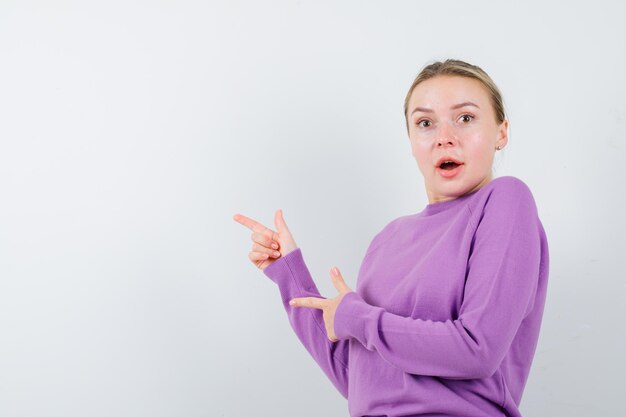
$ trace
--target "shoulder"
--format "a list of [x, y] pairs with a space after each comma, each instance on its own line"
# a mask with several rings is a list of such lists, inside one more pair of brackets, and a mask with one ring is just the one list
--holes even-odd
[[513, 176], [503, 176], [491, 180], [491, 181], [484, 186], [485, 187], [499, 194], [506, 193], [504, 194], [524, 196], [522, 195], [533, 196], [529, 187], [525, 182], [518, 178]]
[[536, 204], [532, 193], [529, 187], [525, 182], [518, 178], [513, 176], [503, 176], [491, 180], [490, 182], [483, 186], [482, 193], [476, 193], [481, 195], [475, 199], [470, 210], [474, 212], [479, 212], [495, 210], [509, 212], [530, 211], [536, 213]]

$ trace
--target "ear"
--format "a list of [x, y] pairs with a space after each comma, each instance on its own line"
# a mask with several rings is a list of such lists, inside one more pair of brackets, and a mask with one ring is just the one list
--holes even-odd
[[499, 147], [504, 148], [508, 142], [508, 119], [506, 119], [499, 125], [498, 130], [498, 139], [496, 145], [497, 146], [501, 146]]

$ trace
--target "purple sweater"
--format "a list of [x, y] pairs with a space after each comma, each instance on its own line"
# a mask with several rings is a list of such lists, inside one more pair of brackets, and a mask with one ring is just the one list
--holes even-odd
[[531, 192], [525, 183], [514, 177], [506, 176], [493, 179], [478, 190], [455, 199], [429, 204], [419, 213], [400, 217], [387, 224], [371, 241], [360, 267], [355, 291], [345, 295], [338, 307], [334, 319], [335, 333], [340, 340], [333, 343], [327, 338], [321, 310], [289, 306], [289, 300], [296, 297], [321, 296], [304, 261], [300, 248], [288, 253], [264, 269], [264, 273], [277, 284], [292, 327], [308, 351], [348, 402], [350, 416], [452, 416], [456, 417], [521, 416], [518, 409], [536, 348], [546, 295], [549, 261], [547, 239]]

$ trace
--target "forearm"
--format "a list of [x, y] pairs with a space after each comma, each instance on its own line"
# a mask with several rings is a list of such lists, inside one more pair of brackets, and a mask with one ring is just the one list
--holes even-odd
[[332, 343], [327, 336], [321, 310], [296, 308], [289, 305], [289, 299], [300, 297], [318, 297], [322, 298], [316, 286], [304, 261], [300, 248], [297, 249], [280, 258], [265, 269], [264, 273], [278, 285], [283, 305], [287, 313], [289, 321], [295, 333], [307, 350], [344, 397], [347, 398], [348, 386], [348, 347], [349, 341], [345, 340]]
[[393, 314], [378, 306], [370, 305], [356, 292], [346, 294], [337, 308], [334, 318], [335, 335], [341, 340], [355, 338], [368, 349], [377, 351], [384, 360], [408, 373], [459, 379], [482, 378], [492, 375], [497, 369], [506, 354], [519, 327], [534, 301], [537, 284], [539, 262], [534, 251], [525, 253], [528, 258], [524, 263], [509, 259], [491, 264], [497, 266], [498, 273], [490, 275], [476, 267], [480, 272], [470, 275], [464, 296], [464, 301], [457, 318], [441, 321], [427, 320]]
[[426, 375], [457, 379], [481, 378], [491, 375], [497, 367], [501, 353], [497, 345], [491, 344], [479, 335], [479, 331], [473, 332], [466, 328], [461, 320], [436, 321], [417, 319], [392, 314], [379, 307], [369, 305], [356, 293], [349, 293], [344, 298], [337, 309], [335, 317], [335, 333], [340, 340], [354, 338], [370, 350], [375, 350], [384, 360], [405, 372], [420, 375]]

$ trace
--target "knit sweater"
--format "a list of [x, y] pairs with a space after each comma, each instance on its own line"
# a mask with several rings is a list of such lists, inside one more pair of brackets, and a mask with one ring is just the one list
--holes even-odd
[[316, 288], [299, 247], [276, 260], [263, 271], [277, 285], [292, 328], [307, 350], [343, 396], [347, 398], [350, 416], [448, 416], [452, 417], [521, 416], [519, 406], [536, 348], [546, 296], [549, 262], [547, 239], [531, 192], [525, 183], [513, 176], [494, 178], [479, 189], [454, 199], [428, 204], [421, 212], [397, 218], [384, 226], [374, 237], [367, 249], [359, 271], [355, 290], [346, 294], [338, 305], [334, 319], [336, 342], [328, 340], [321, 309], [289, 306], [289, 300], [298, 297], [322, 297]]

